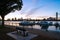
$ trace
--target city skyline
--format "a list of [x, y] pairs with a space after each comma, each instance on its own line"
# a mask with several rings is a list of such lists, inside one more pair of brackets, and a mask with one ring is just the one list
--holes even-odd
[[38, 17], [36, 18], [41, 17], [43, 18], [46, 17], [44, 18], [49, 17], [55, 17], [56, 16], [56, 12], [58, 12], [59, 13], [58, 16], [60, 17], [60, 0], [22, 0], [23, 2], [23, 6], [21, 10], [19, 11], [16, 10], [15, 12], [12, 12], [5, 16], [5, 19], [12, 18], [16, 18], [14, 17], [18, 18], [22, 18], [21, 17], [25, 18], [27, 17], [30, 18], [28, 17], [34, 18]]

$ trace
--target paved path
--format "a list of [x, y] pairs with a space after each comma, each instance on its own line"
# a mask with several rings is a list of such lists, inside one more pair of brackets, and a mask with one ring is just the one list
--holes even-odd
[[40, 35], [46, 37], [58, 39], [60, 39], [60, 32], [51, 31], [47, 31], [35, 29], [25, 29], [34, 34]]
[[15, 32], [11, 32], [6, 34], [13, 38], [17, 40], [31, 40], [33, 38], [39, 36], [31, 33], [28, 33], [28, 36], [24, 37], [23, 36], [16, 33], [16, 30]]
[[[60, 40], [60, 32], [54, 31], [46, 31], [37, 29], [33, 29], [27, 28], [25, 29], [31, 33], [39, 35], [46, 37], [58, 39]], [[15, 27], [14, 26], [14, 28], [15, 28]]]

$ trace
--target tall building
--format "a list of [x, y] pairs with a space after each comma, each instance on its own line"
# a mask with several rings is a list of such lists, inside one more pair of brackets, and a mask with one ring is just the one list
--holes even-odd
[[58, 12], [56, 12], [56, 20], [58, 20]]

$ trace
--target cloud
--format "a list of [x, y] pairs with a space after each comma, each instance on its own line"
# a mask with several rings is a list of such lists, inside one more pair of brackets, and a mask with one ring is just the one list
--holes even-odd
[[45, 6], [38, 6], [40, 7], [35, 7], [31, 9], [29, 10], [31, 11], [28, 11], [26, 16], [32, 15], [33, 14], [39, 9]]

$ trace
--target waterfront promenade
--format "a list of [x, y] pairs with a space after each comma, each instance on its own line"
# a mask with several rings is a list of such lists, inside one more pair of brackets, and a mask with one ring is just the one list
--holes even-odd
[[[55, 31], [57, 32], [53, 31], [49, 31], [41, 30], [37, 29], [25, 28], [28, 32], [39, 35], [39, 36], [32, 39], [33, 40], [60, 40], [60, 32]], [[14, 28], [15, 30], [15, 27], [11, 27]]]
[[49, 40], [60, 40], [60, 32], [50, 31], [41, 30], [35, 29], [26, 29], [31, 33], [35, 34], [40, 35], [32, 40], [41, 40], [39, 39], [44, 40], [46, 40], [44, 39]]

